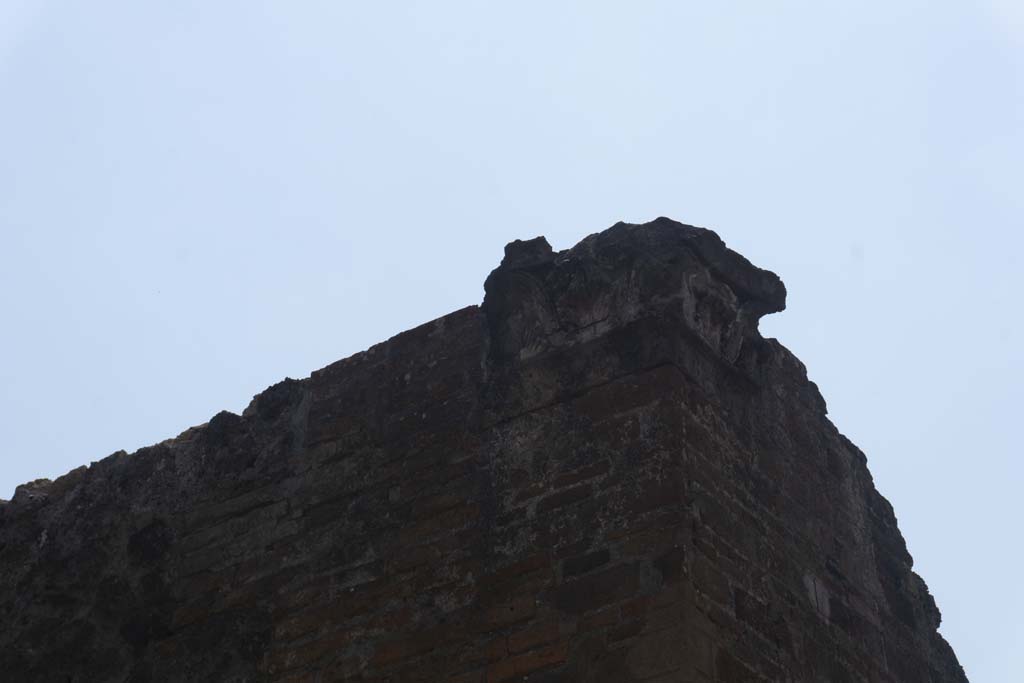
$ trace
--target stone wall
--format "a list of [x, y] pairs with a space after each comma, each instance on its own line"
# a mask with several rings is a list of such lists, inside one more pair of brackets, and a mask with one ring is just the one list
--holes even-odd
[[728, 250], [714, 233], [661, 219], [645, 225], [619, 224], [557, 254], [540, 238], [508, 245], [504, 261], [486, 281], [486, 301], [414, 329], [297, 381], [288, 379], [257, 396], [241, 416], [223, 413], [175, 438], [129, 455], [121, 452], [53, 481], [26, 483], [0, 510], [0, 667], [5, 680], [89, 683], [100, 681], [338, 681], [488, 683], [739, 681], [965, 681], [964, 673], [937, 629], [940, 615], [907, 552], [891, 507], [875, 490], [862, 453], [827, 421], [824, 402], [797, 358], [756, 330], [760, 316], [784, 309], [785, 289], [777, 277]]

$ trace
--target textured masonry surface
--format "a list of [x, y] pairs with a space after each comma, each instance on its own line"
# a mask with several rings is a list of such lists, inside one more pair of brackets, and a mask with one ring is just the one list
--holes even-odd
[[556, 254], [542, 238], [508, 245], [503, 263], [487, 278], [484, 304], [454, 312], [298, 380], [285, 380], [257, 396], [241, 416], [225, 412], [163, 443], [19, 487], [12, 502], [0, 502], [0, 679], [12, 681], [209, 681], [498, 683], [736, 681], [965, 681], [954, 654], [936, 630], [940, 616], [904, 545], [892, 509], [875, 490], [862, 453], [835, 429], [801, 363], [777, 342], [757, 333], [759, 317], [785, 308], [785, 288], [775, 275], [752, 266], [709, 231], [660, 219], [645, 225], [619, 224]]

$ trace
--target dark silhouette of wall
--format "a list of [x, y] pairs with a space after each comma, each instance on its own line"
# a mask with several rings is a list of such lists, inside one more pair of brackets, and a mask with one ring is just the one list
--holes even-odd
[[862, 453], [835, 429], [802, 364], [780, 344], [757, 333], [758, 318], [784, 308], [785, 288], [776, 276], [753, 266], [710, 232], [661, 219], [645, 225], [619, 224], [556, 254], [542, 238], [509, 244], [503, 262], [487, 279], [484, 305], [454, 312], [298, 380], [285, 380], [257, 396], [241, 416], [221, 412], [207, 424], [131, 455], [121, 452], [53, 481], [27, 483], [0, 507], [0, 678], [13, 681], [288, 681], [560, 682], [791, 681], [965, 681], [954, 654], [936, 630], [940, 615], [911, 562], [890, 505], [875, 490]]

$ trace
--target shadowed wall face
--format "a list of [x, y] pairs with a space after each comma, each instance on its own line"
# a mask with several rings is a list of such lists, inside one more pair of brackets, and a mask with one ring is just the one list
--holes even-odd
[[875, 490], [862, 455], [826, 418], [823, 400], [796, 357], [756, 331], [760, 316], [785, 308], [785, 289], [779, 279], [728, 250], [714, 233], [661, 219], [645, 225], [619, 224], [557, 254], [541, 239], [512, 243], [486, 284], [485, 303], [452, 313], [296, 381], [287, 379], [256, 397], [242, 416], [223, 413], [172, 440], [130, 455], [122, 453], [56, 480], [20, 487], [13, 501], [0, 505], [0, 603], [15, 625], [0, 634], [0, 666], [19, 680], [452, 681], [661, 681], [833, 680], [966, 681], [952, 651], [936, 631], [940, 613], [912, 566], [890, 506]]

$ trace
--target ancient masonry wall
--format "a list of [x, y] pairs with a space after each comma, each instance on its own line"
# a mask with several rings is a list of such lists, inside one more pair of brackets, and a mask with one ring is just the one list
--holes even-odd
[[487, 282], [485, 303], [452, 313], [296, 381], [288, 379], [258, 395], [242, 416], [223, 413], [173, 439], [130, 455], [121, 452], [55, 480], [24, 485], [0, 509], [0, 678], [12, 681], [275, 681], [294, 683], [338, 681], [488, 683], [739, 681], [965, 681], [954, 654], [938, 633], [939, 611], [912, 566], [890, 505], [875, 491], [862, 453], [836, 431], [803, 367], [784, 347], [756, 332], [760, 316], [784, 308], [785, 291], [779, 279], [728, 250], [714, 233], [661, 219], [646, 225], [619, 224], [557, 254], [541, 239], [513, 243]]

